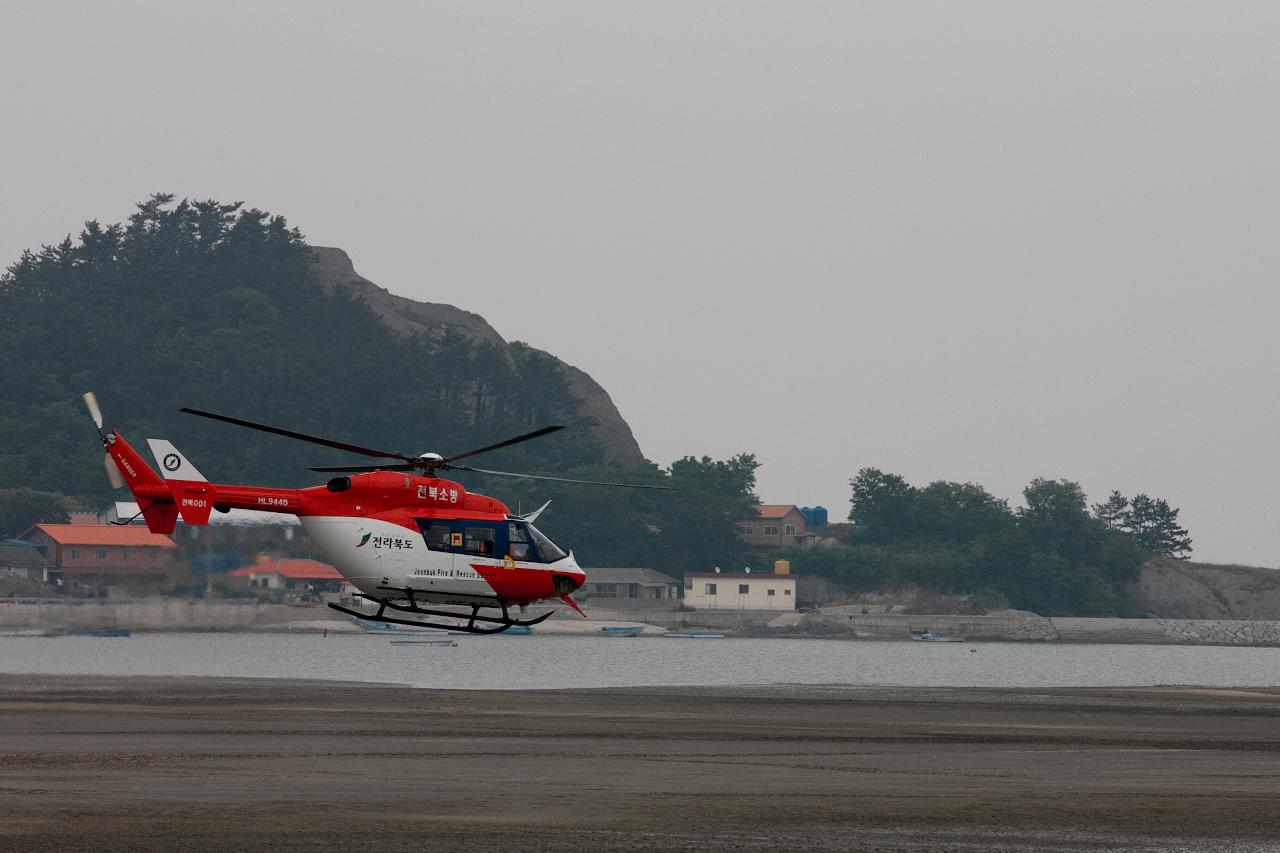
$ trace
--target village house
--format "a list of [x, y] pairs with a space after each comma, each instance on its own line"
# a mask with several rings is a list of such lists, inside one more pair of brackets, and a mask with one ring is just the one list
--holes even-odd
[[809, 547], [816, 539], [816, 535], [808, 531], [808, 524], [805, 514], [796, 505], [778, 505], [762, 504], [757, 507], [756, 517], [738, 522], [734, 527], [740, 537], [749, 547], [775, 549], [795, 547]]
[[796, 607], [796, 576], [789, 573], [789, 564], [780, 560], [773, 573], [765, 572], [686, 572], [684, 578], [684, 606], [698, 610], [725, 609], [794, 611]]
[[19, 539], [8, 539], [0, 543], [0, 572], [44, 583], [49, 583], [49, 563], [42, 548], [34, 543]]
[[679, 598], [680, 582], [676, 579], [649, 568], [585, 568], [587, 579], [577, 595], [583, 599], [620, 599], [631, 601], [675, 600]]
[[229, 577], [246, 579], [250, 589], [273, 590], [319, 593], [340, 593], [345, 582], [343, 575], [334, 567], [325, 563], [308, 559], [279, 559], [242, 567], [231, 572]]
[[156, 591], [163, 583], [165, 575], [172, 563], [176, 545], [167, 537], [138, 527], [79, 523], [75, 524], [37, 524], [22, 535], [21, 539], [35, 544], [42, 552], [48, 564], [48, 581], [70, 595], [90, 597], [106, 596], [109, 587], [119, 587], [135, 593]]

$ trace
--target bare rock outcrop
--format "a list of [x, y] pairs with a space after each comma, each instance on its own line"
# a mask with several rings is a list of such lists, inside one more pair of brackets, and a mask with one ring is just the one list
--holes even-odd
[[1172, 619], [1280, 620], [1280, 571], [1256, 567], [1194, 563], [1170, 559], [1156, 559], [1147, 563], [1136, 580], [1127, 588], [1128, 595], [1146, 615]]
[[[357, 274], [349, 256], [341, 248], [313, 247], [317, 272], [322, 283], [329, 287], [342, 283], [367, 303], [389, 328], [404, 335], [423, 333], [437, 337], [454, 330], [477, 342], [490, 345], [510, 359], [512, 347], [527, 345], [507, 342], [483, 317], [448, 304], [417, 301], [394, 294]], [[638, 464], [645, 460], [632, 432], [606, 391], [585, 372], [556, 359], [562, 367], [570, 391], [580, 402], [580, 413], [592, 419], [592, 436], [604, 450], [606, 461], [617, 464]]]
[[339, 284], [346, 285], [354, 295], [364, 299], [389, 328], [407, 336], [419, 331], [438, 337], [450, 329], [458, 330], [475, 341], [494, 345], [502, 349], [506, 349], [507, 343], [488, 323], [483, 317], [448, 304], [420, 302], [393, 294], [358, 274], [348, 254], [343, 249], [327, 247], [313, 247], [317, 272], [322, 283], [329, 287]]

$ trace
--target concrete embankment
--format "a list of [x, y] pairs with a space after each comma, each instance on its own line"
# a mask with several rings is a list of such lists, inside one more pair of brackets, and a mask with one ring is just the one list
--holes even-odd
[[[1280, 646], [1280, 621], [1147, 619], [1045, 617], [1029, 614], [1014, 616], [949, 616], [882, 614], [873, 616], [846, 615], [842, 623], [861, 637], [904, 639], [917, 632], [927, 629], [937, 636], [959, 636], [970, 640], [1092, 643]], [[839, 617], [822, 613], [823, 620], [839, 622]]]
[[906, 640], [925, 630], [939, 637], [960, 637], [976, 641], [997, 641], [1280, 646], [1280, 621], [1248, 620], [1213, 620], [1046, 617], [1028, 613], [983, 616], [963, 615], [930, 615], [891, 613], [864, 614], [858, 606], [834, 607], [803, 614], [737, 610], [684, 611], [676, 610], [592, 610], [593, 619], [640, 622], [667, 628], [705, 628], [760, 636], [776, 634], [844, 636], [862, 639]]
[[[1047, 617], [1018, 612], [987, 616], [884, 613], [864, 614], [859, 606], [829, 607], [810, 613], [733, 610], [690, 611], [670, 609], [610, 608], [589, 606], [589, 623], [567, 610], [541, 628], [544, 633], [593, 633], [603, 625], [636, 624], [651, 626], [645, 633], [660, 633], [662, 629], [710, 629], [732, 634], [755, 636], [806, 636], [857, 639], [906, 640], [926, 629], [938, 637], [960, 637], [973, 641], [995, 641], [1280, 646], [1280, 621], [1245, 620], [1127, 619]], [[74, 629], [120, 628], [140, 631], [269, 632], [360, 631], [350, 620], [324, 607], [156, 598], [116, 603], [0, 603], [0, 632], [41, 632]]]
[[92, 602], [0, 603], [0, 631], [38, 632], [74, 629], [126, 629], [140, 631], [199, 631], [210, 632], [359, 630], [352, 622], [323, 607], [302, 607], [252, 602], [201, 601], [172, 598], [151, 598], [133, 602], [103, 603]]

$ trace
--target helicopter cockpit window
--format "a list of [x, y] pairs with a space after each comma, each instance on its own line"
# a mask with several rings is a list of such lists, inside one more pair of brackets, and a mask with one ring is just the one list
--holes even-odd
[[541, 532], [531, 525], [527, 525], [528, 531], [535, 545], [541, 561], [548, 563], [559, 561], [568, 555], [564, 551]]
[[429, 549], [435, 551], [450, 551], [450, 540], [451, 526], [449, 522], [432, 522], [423, 526], [423, 532]]
[[466, 526], [464, 530], [464, 551], [469, 554], [484, 556], [495, 556], [495, 531], [494, 527]]
[[515, 522], [508, 522], [508, 556], [516, 560], [527, 561], [533, 559], [529, 542], [524, 526]]

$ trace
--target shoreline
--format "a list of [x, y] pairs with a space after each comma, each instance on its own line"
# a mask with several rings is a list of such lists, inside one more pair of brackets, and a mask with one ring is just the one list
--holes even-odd
[[[1280, 648], [1280, 621], [1255, 620], [1053, 617], [1017, 612], [989, 615], [862, 613], [857, 607], [835, 606], [808, 613], [726, 610], [610, 610], [602, 606], [589, 611], [590, 619], [580, 620], [576, 614], [558, 615], [533, 630], [542, 635], [590, 635], [606, 625], [642, 625], [647, 637], [680, 630], [711, 630], [733, 637], [764, 639], [906, 640], [927, 629], [937, 636], [957, 637], [968, 643], [1011, 642], [1038, 644], [1103, 644], [1213, 646], [1248, 648]], [[142, 633], [363, 633], [359, 627], [325, 607], [217, 602], [158, 598], [132, 602], [30, 603], [0, 602], [0, 636], [42, 635], [77, 630], [126, 630]]]
[[349, 849], [372, 843], [380, 850], [473, 850], [482, 846], [587, 851], [792, 849], [918, 851], [1268, 849], [1280, 831], [1280, 688], [1162, 688], [1023, 689], [854, 687], [807, 685], [501, 691], [439, 690], [334, 682], [154, 677], [6, 676], [0, 679], [0, 801], [8, 807], [0, 835], [14, 850], [255, 850]]
[[[467, 688], [418, 686], [399, 682], [297, 677], [181, 675], [0, 673], [0, 714], [13, 695], [39, 695], [56, 702], [60, 696], [86, 690], [110, 691], [135, 690], [160, 696], [161, 687], [177, 688], [183, 693], [197, 694], [219, 687], [237, 687], [278, 693], [291, 688], [353, 690], [371, 688], [480, 697], [495, 694], [540, 694], [589, 697], [603, 694], [696, 697], [737, 700], [800, 699], [820, 694], [847, 701], [932, 697], [966, 697], [968, 702], [1016, 703], [1019, 697], [1086, 698], [1158, 696], [1280, 702], [1280, 686], [1179, 684], [1029, 687], [944, 686], [807, 682], [788, 682], [694, 685], [674, 683], [624, 686]], [[1277, 752], [1280, 752], [1280, 728], [1276, 731]]]

